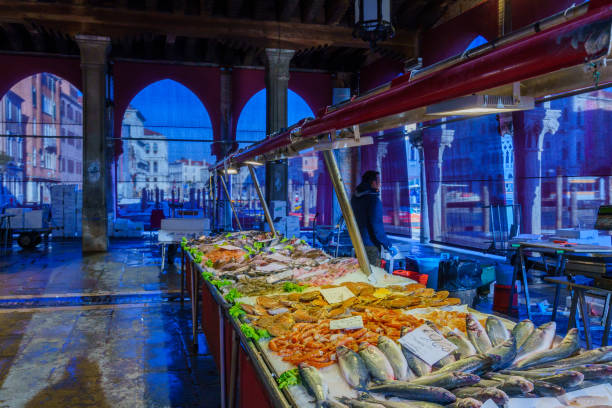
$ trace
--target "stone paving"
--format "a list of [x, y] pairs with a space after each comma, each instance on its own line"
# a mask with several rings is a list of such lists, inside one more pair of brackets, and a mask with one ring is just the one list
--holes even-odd
[[198, 354], [190, 348], [191, 315], [187, 304], [183, 310], [178, 300], [179, 278], [176, 267], [171, 265], [161, 272], [158, 249], [141, 241], [113, 242], [110, 253], [82, 257], [78, 242], [60, 243], [52, 242], [36, 251], [22, 253], [17, 249], [11, 254], [0, 258], [0, 380], [0, 407], [215, 407], [219, 405], [219, 379], [216, 367], [208, 352], [205, 339], [201, 338]]

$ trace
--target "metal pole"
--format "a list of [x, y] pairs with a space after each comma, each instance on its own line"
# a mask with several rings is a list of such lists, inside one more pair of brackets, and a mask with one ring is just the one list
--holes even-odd
[[352, 208], [350, 204], [340, 172], [334, 155], [331, 150], [324, 150], [323, 154], [326, 166], [328, 171], [341, 209], [345, 220], [350, 237], [354, 247], [355, 251], [361, 269], [367, 276], [372, 273], [361, 235], [358, 228]]
[[237, 223], [238, 227], [239, 230], [242, 231], [242, 228], [236, 211], [230, 196], [229, 191], [227, 187], [227, 185], [225, 181], [225, 177], [221, 174], [220, 173], [219, 177], [221, 180], [221, 182], [227, 198], [232, 211]]
[[247, 165], [255, 188], [262, 206], [263, 212], [264, 210], [264, 215], [269, 226], [273, 236], [276, 236], [276, 232], [267, 203], [264, 196], [262, 192], [254, 169], [252, 165]]

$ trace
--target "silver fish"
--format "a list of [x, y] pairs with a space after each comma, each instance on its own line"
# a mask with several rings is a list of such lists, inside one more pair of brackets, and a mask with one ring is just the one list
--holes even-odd
[[391, 365], [382, 351], [376, 347], [366, 343], [361, 343], [359, 349], [359, 353], [366, 365], [373, 379], [379, 381], [383, 381], [394, 380], [394, 372]]
[[324, 401], [323, 401], [321, 405], [322, 408], [347, 408], [347, 406], [346, 405], [336, 401], [330, 400], [329, 399]]
[[490, 399], [497, 404], [503, 406], [509, 402], [509, 398], [507, 394], [503, 391], [497, 388], [491, 387], [487, 388], [471, 387], [464, 387], [452, 391], [459, 398], [473, 398], [480, 401], [484, 402]]
[[339, 397], [338, 400], [351, 408], [385, 408], [384, 406], [378, 403], [374, 403], [346, 397]]
[[[432, 370], [432, 367], [425, 362], [414, 354], [409, 350], [402, 346], [402, 351], [410, 369], [418, 377], [429, 374]], [[407, 328], [403, 328], [401, 334], [402, 336], [405, 335], [408, 330]]]
[[522, 377], [518, 376], [511, 376], [502, 383], [498, 388], [502, 390], [508, 394], [524, 394], [532, 392], [534, 390], [534, 386], [532, 382]]
[[456, 399], [453, 393], [443, 388], [419, 385], [414, 385], [407, 382], [399, 381], [387, 381], [387, 382], [369, 387], [368, 390], [371, 392], [384, 394], [386, 396], [391, 396], [411, 400], [415, 400], [431, 402], [441, 404], [448, 404], [454, 402]]
[[499, 345], [489, 350], [486, 355], [494, 358], [494, 362], [492, 365], [491, 369], [495, 371], [506, 368], [512, 364], [516, 356], [517, 352], [516, 345], [516, 341], [513, 336]]
[[455, 354], [461, 359], [477, 354], [477, 352], [473, 344], [469, 340], [469, 339], [462, 334], [452, 331], [451, 331], [446, 334], [446, 339], [452, 343], [457, 347]]
[[487, 388], [490, 387], [494, 387], [500, 389], [510, 396], [523, 395], [527, 393], [532, 392], [534, 387], [532, 382], [522, 377], [516, 376], [510, 376], [503, 380], [499, 379], [495, 380], [480, 379], [482, 380], [477, 384], [475, 386]]
[[582, 373], [575, 371], [566, 371], [561, 373], [537, 379], [540, 381], [542, 381], [559, 386], [563, 388], [568, 388], [573, 387], [580, 384], [584, 381], [584, 376]]
[[519, 349], [535, 329], [535, 326], [531, 320], [527, 319], [516, 324], [512, 330], [512, 335], [516, 338], [517, 346]]
[[310, 394], [315, 397], [317, 407], [320, 407], [327, 398], [328, 390], [327, 384], [323, 382], [319, 372], [317, 369], [305, 363], [299, 363], [299, 371], [302, 383]]
[[499, 356], [494, 356], [474, 355], [457, 361], [444, 367], [435, 373], [454, 372], [462, 372], [471, 373], [479, 375], [488, 371], [495, 361], [499, 359]]
[[612, 366], [603, 364], [594, 364], [592, 365], [587, 365], [574, 367], [570, 370], [579, 372], [583, 374], [585, 381], [598, 381], [602, 380], [608, 382], [612, 376]]
[[482, 402], [477, 400], [473, 398], [460, 398], [454, 403], [447, 406], [447, 408], [481, 408], [483, 404]]
[[540, 397], [556, 397], [565, 394], [565, 390], [563, 388], [553, 384], [539, 380], [533, 380], [532, 382], [534, 386], [533, 394], [534, 394]]
[[401, 380], [406, 380], [415, 377], [409, 367], [400, 345], [393, 340], [385, 336], [379, 336], [377, 346], [384, 353], [393, 369], [394, 374], [396, 379]]
[[492, 346], [491, 340], [489, 338], [485, 330], [481, 324], [474, 315], [470, 313], [466, 318], [466, 326], [468, 337], [479, 353], [486, 353]]
[[444, 388], [449, 390], [455, 388], [463, 387], [473, 385], [480, 381], [480, 377], [473, 374], [461, 372], [450, 372], [446, 373], [434, 374], [428, 376], [424, 376], [410, 381], [410, 384], [433, 386]]
[[336, 352], [339, 366], [348, 384], [352, 387], [360, 390], [364, 390], [368, 383], [370, 377], [368, 368], [359, 354], [344, 346], [338, 346]]
[[485, 325], [486, 332], [491, 342], [493, 347], [495, 347], [501, 344], [510, 338], [510, 333], [501, 320], [495, 316], [488, 316]]
[[550, 349], [552, 343], [555, 335], [556, 327], [556, 322], [549, 322], [535, 329], [519, 349], [515, 361], [515, 365], [522, 360], [540, 352]]
[[575, 356], [559, 360], [553, 363], [541, 364], [544, 366], [553, 366], [556, 368], [569, 368], [586, 364], [599, 363], [605, 363], [612, 362], [612, 346], [607, 346], [596, 349], [585, 351]]
[[529, 354], [518, 360], [515, 365], [517, 369], [525, 369], [537, 365], [551, 362], [566, 358], [576, 353], [580, 349], [578, 329], [574, 328], [569, 330], [565, 337], [559, 346], [551, 349]]
[[358, 398], [365, 401], [382, 405], [386, 408], [442, 408], [443, 406], [439, 404], [430, 402], [405, 400], [401, 401], [380, 400], [373, 397], [366, 393]]

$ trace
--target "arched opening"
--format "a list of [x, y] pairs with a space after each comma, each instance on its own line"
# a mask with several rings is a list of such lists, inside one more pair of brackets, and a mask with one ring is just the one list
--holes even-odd
[[53, 74], [44, 72], [32, 75], [13, 85], [0, 101], [0, 207], [27, 207], [40, 208], [52, 206], [52, 223], [55, 228], [54, 235], [74, 236], [80, 233], [81, 211], [80, 193], [82, 180], [82, 92], [68, 81]]
[[479, 35], [473, 39], [466, 49], [466, 51], [476, 48], [489, 42], [483, 37], [484, 36]]
[[121, 131], [123, 151], [116, 161], [116, 184], [117, 216], [136, 222], [142, 222], [145, 228], [159, 228], [159, 217], [203, 216], [207, 211], [208, 189], [208, 167], [215, 162], [210, 150], [213, 140], [212, 124], [206, 108], [197, 96], [185, 86], [173, 80], [166, 79], [152, 83], [140, 91], [131, 101], [123, 116]]
[[[236, 139], [241, 149], [266, 137], [266, 90], [263, 89], [251, 97], [244, 107], [238, 119], [236, 130]], [[262, 211], [248, 170], [243, 168], [233, 180], [232, 197], [237, 207], [243, 226], [251, 227], [262, 220]], [[307, 181], [310, 174], [318, 168], [317, 164], [307, 166], [308, 170], [303, 170], [304, 162], [308, 164], [317, 159], [317, 155], [311, 152], [308, 156], [290, 159], [289, 168], [289, 195], [291, 206], [289, 214], [302, 216], [303, 210], [305, 173]], [[287, 112], [289, 125], [293, 124], [306, 117], [314, 117], [313, 112], [305, 100], [298, 93], [288, 89], [288, 108]], [[258, 167], [256, 172], [260, 185], [265, 185], [265, 171], [263, 167]], [[310, 198], [310, 187], [307, 193]], [[316, 197], [314, 202], [316, 207]]]

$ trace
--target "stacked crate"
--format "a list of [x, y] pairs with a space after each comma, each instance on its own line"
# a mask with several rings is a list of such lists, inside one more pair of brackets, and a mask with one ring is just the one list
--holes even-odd
[[53, 233], [54, 237], [68, 237], [72, 238], [82, 235], [82, 226], [81, 222], [82, 208], [82, 191], [79, 191], [77, 185], [69, 184], [59, 185], [51, 187], [52, 224], [54, 227]]

